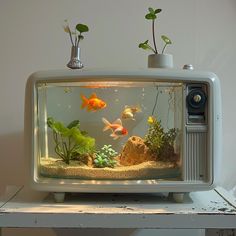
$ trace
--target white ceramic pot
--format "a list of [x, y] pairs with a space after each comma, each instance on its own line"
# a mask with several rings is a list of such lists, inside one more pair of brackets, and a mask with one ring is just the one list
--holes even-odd
[[170, 54], [152, 54], [148, 56], [148, 68], [173, 68], [173, 56]]

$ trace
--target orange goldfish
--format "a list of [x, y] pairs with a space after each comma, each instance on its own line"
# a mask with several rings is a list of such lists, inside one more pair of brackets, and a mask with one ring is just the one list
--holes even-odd
[[122, 126], [122, 123], [120, 119], [118, 119], [112, 123], [110, 123], [107, 119], [103, 118], [102, 119], [103, 123], [104, 121], [105, 126], [103, 130], [104, 131], [109, 130], [107, 129], [111, 129], [112, 131], [111, 135], [109, 136], [113, 137], [114, 140], [119, 139], [117, 138], [122, 137], [128, 134], [128, 130]]
[[89, 97], [91, 98], [87, 98], [83, 95], [81, 95], [82, 102], [81, 109], [85, 108], [87, 105], [87, 111], [95, 111], [105, 108], [107, 104], [103, 101], [97, 97], [96, 93], [94, 93]]

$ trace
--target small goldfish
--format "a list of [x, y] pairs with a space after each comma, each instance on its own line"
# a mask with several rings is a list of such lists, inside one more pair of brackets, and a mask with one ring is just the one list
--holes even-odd
[[122, 116], [121, 114], [122, 119], [130, 119], [135, 120], [134, 117], [135, 113], [140, 112], [142, 111], [140, 107], [138, 106], [127, 106], [127, 104], [122, 112]]
[[83, 95], [81, 95], [82, 102], [81, 109], [85, 108], [87, 105], [87, 111], [96, 111], [100, 109], [102, 109], [106, 107], [106, 103], [97, 97], [96, 93], [94, 93], [89, 97], [91, 98], [87, 98]]
[[105, 126], [103, 130], [104, 131], [105, 131], [109, 129], [113, 130], [112, 131], [111, 135], [109, 136], [113, 137], [114, 140], [119, 139], [117, 138], [122, 137], [128, 134], [128, 130], [125, 128], [124, 128], [120, 119], [118, 119], [112, 123], [110, 123], [107, 119], [103, 118], [102, 119], [103, 123], [104, 121]]

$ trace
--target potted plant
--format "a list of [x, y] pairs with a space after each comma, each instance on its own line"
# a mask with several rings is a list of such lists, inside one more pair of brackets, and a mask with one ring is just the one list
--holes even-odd
[[172, 55], [168, 54], [164, 54], [165, 50], [167, 46], [168, 45], [172, 44], [171, 40], [166, 36], [165, 35], [161, 35], [161, 38], [164, 42], [165, 43], [161, 52], [160, 54], [158, 50], [157, 51], [155, 32], [155, 20], [157, 19], [157, 15], [163, 10], [161, 9], [154, 9], [150, 7], [148, 8], [148, 12], [145, 16], [146, 19], [152, 21], [152, 35], [153, 45], [152, 47], [149, 43], [149, 40], [144, 41], [144, 42], [139, 44], [139, 48], [141, 48], [145, 50], [148, 50], [153, 52], [153, 54], [149, 55], [148, 58], [148, 67], [151, 68], [169, 68], [173, 67], [173, 59]]
[[64, 31], [69, 34], [69, 36], [71, 43], [72, 46], [71, 51], [71, 56], [70, 60], [67, 65], [69, 68], [74, 69], [79, 69], [83, 68], [83, 65], [81, 61], [80, 60], [80, 46], [79, 48], [80, 41], [84, 39], [83, 33], [88, 32], [89, 30], [88, 26], [84, 24], [77, 24], [74, 31], [71, 31], [67, 20], [65, 20], [66, 25], [64, 27]]

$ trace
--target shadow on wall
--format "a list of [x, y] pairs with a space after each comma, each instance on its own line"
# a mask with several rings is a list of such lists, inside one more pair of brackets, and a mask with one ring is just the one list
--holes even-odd
[[0, 186], [13, 185], [22, 185], [28, 182], [27, 178], [29, 171], [28, 164], [24, 155], [24, 137], [23, 130], [22, 132], [2, 135], [0, 137], [0, 149], [1, 153], [0, 158], [0, 172], [2, 177], [5, 176], [3, 177], [5, 178], [0, 178]]

